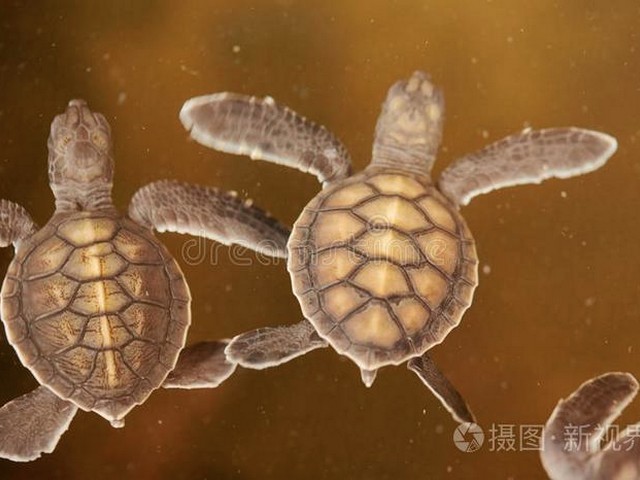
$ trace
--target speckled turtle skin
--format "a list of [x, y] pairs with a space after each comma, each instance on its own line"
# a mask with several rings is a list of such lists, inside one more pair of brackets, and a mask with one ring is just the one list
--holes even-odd
[[458, 210], [434, 187], [428, 177], [396, 170], [370, 169], [325, 189], [308, 204], [294, 226], [290, 242], [288, 268], [292, 276], [293, 291], [299, 300], [304, 314], [322, 336], [340, 353], [348, 356], [363, 369], [372, 370], [385, 365], [402, 363], [441, 342], [460, 321], [464, 312], [470, 305], [478, 279], [476, 250], [471, 234]]
[[134, 406], [143, 402], [153, 390], [159, 387], [175, 365], [190, 323], [190, 293], [179, 266], [166, 249], [149, 230], [139, 226], [127, 218], [103, 212], [74, 212], [54, 215], [44, 228], [17, 246], [15, 256], [9, 267], [1, 292], [1, 310], [7, 336], [22, 362], [40, 382], [62, 398], [69, 400], [86, 411], [93, 410], [109, 419], [121, 419]]

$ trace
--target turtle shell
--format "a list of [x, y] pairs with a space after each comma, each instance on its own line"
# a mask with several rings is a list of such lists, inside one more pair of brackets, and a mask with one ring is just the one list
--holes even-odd
[[305, 316], [322, 336], [340, 353], [348, 356], [363, 369], [370, 370], [386, 365], [402, 363], [409, 358], [420, 355], [443, 339], [459, 323], [464, 312], [470, 304], [477, 281], [477, 260], [474, 241], [463, 219], [455, 208], [432, 184], [428, 178], [404, 172], [375, 169], [368, 170], [324, 190], [309, 203], [294, 225], [289, 247], [288, 268], [292, 277], [293, 290], [299, 301]]
[[1, 310], [7, 336], [22, 362], [40, 382], [62, 398], [70, 400], [83, 410], [96, 412], [117, 425], [132, 407], [143, 402], [154, 389], [158, 388], [175, 365], [190, 323], [190, 293], [179, 266], [164, 247], [150, 232], [128, 219], [94, 212], [57, 215], [42, 229], [17, 247], [15, 257], [9, 267], [1, 292]]

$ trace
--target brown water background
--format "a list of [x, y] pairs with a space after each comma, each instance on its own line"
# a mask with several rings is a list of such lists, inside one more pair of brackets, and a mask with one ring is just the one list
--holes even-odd
[[[354, 1], [283, 0], [20, 2], [0, 2], [0, 196], [23, 204], [42, 225], [54, 208], [46, 173], [46, 141], [50, 121], [71, 98], [82, 97], [111, 121], [116, 143], [115, 203], [124, 210], [136, 188], [156, 179], [173, 178], [239, 190], [290, 224], [320, 187], [313, 177], [278, 166], [214, 152], [189, 141], [176, 116], [185, 98], [224, 90], [271, 96], [331, 128], [349, 148], [357, 171], [369, 163], [373, 127], [388, 86], [417, 69], [429, 71], [445, 91], [447, 106], [444, 141], [434, 175], [458, 156], [526, 126], [584, 126], [614, 134], [621, 143], [617, 154], [603, 170], [580, 178], [504, 190], [477, 198], [463, 212], [477, 240], [482, 272], [473, 307], [433, 356], [468, 399], [486, 433], [491, 425], [543, 424], [558, 399], [595, 374], [618, 369], [640, 375], [640, 215], [640, 4], [635, 0]], [[218, 390], [157, 392], [127, 417], [125, 429], [115, 430], [95, 414], [79, 413], [54, 453], [28, 465], [0, 461], [0, 478], [187, 479], [545, 479], [536, 452], [492, 452], [487, 444], [477, 453], [461, 453], [452, 443], [453, 422], [432, 395], [403, 367], [382, 369], [372, 389], [363, 387], [355, 366], [327, 348], [278, 368], [260, 372], [241, 370]], [[226, 337], [254, 327], [297, 322], [301, 317], [283, 264], [236, 266], [223, 253], [217, 261], [190, 265], [179, 258], [186, 236], [160, 235], [179, 259], [190, 283], [194, 299], [190, 341]], [[35, 382], [4, 339], [0, 345], [1, 404], [34, 388]], [[640, 402], [629, 407], [619, 424], [640, 420]], [[0, 253], [0, 269], [3, 273], [13, 253], [9, 248]]]

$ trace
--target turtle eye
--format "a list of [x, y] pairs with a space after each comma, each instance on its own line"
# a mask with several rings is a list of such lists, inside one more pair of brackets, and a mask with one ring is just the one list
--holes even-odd
[[58, 145], [60, 149], [64, 151], [72, 140], [73, 140], [73, 136], [69, 133], [65, 133], [65, 134], [61, 136], [58, 142]]
[[99, 131], [96, 131], [91, 134], [91, 140], [94, 145], [100, 150], [106, 150], [108, 146], [108, 140], [105, 134]]

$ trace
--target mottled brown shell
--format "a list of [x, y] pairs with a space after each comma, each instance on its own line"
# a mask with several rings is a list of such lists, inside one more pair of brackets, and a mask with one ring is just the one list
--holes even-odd
[[150, 232], [125, 218], [96, 213], [73, 213], [54, 216], [46, 226], [32, 237], [19, 245], [2, 287], [2, 318], [9, 341], [15, 348], [22, 363], [29, 368], [39, 382], [86, 411], [95, 411], [116, 424], [134, 406], [141, 403], [161, 384], [172, 369], [183, 346], [190, 321], [190, 294], [180, 268], [167, 251]]
[[322, 336], [340, 353], [347, 355], [363, 369], [370, 370], [389, 364], [397, 364], [422, 353], [441, 341], [459, 323], [464, 312], [470, 304], [477, 281], [477, 260], [474, 242], [466, 224], [453, 205], [439, 193], [427, 178], [396, 171], [370, 169], [323, 191], [307, 205], [294, 226], [289, 246], [289, 270], [292, 276], [293, 290], [300, 302], [303, 312]]

